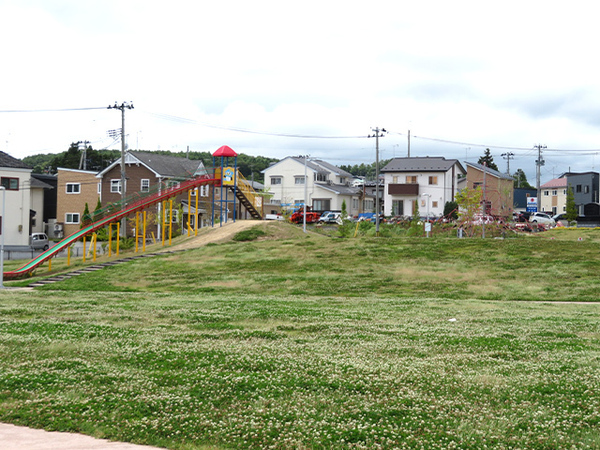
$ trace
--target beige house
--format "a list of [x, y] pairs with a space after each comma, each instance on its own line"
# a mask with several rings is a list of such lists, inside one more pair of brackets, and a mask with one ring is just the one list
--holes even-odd
[[563, 177], [550, 180], [550, 181], [540, 186], [541, 194], [540, 211], [553, 215], [567, 212], [566, 211], [567, 187], [567, 177]]
[[81, 222], [86, 202], [91, 214], [95, 209], [100, 195], [99, 182], [96, 176], [97, 172], [62, 168], [57, 168], [57, 227], [59, 230], [62, 224], [62, 237], [70, 235], [79, 230], [81, 226]]

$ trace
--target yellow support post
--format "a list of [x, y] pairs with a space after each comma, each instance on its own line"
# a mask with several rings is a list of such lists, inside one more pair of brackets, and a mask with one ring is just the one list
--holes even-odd
[[83, 236], [83, 260], [84, 264], [86, 260], [86, 238], [87, 237]]
[[135, 237], [135, 253], [139, 252], [138, 251], [138, 247], [139, 229], [139, 216], [140, 212], [138, 211], [136, 211], [136, 218]]
[[119, 252], [120, 236], [120, 222], [117, 222], [117, 235], [116, 252], [116, 256], [119, 256]]
[[145, 252], [145, 246], [146, 238], [145, 240], [146, 232], [146, 223], [147, 225], [146, 218], [146, 210], [144, 210], [143, 213], [143, 237], [142, 235], [143, 242], [142, 246], [143, 248], [143, 252]]
[[70, 266], [71, 247], [70, 245], [68, 248], [67, 246], [67, 266]]
[[195, 236], [197, 236], [198, 230], [198, 224], [199, 220], [198, 211], [198, 202], [199, 192], [200, 194], [198, 187], [196, 189], [196, 196], [195, 201], [196, 199], [195, 206]]
[[52, 263], [52, 258], [50, 257], [48, 261], [49, 261], [49, 264], [48, 269], [50, 273], [52, 269], [52, 267], [51, 269]]
[[191, 190], [188, 190], [188, 223], [187, 221], [188, 238], [191, 234], [191, 221], [190, 223], [191, 217]]
[[166, 214], [167, 216], [166, 207], [166, 201], [162, 201], [162, 227], [161, 234], [162, 244], [163, 248], [165, 244], [166, 221]]
[[97, 251], [97, 234], [95, 233], [92, 234], [93, 246], [93, 259], [94, 263], [96, 261]]
[[172, 208], [173, 204], [173, 200], [171, 199], [169, 199], [169, 246], [173, 245], [172, 244], [172, 231], [173, 215], [172, 217], [173, 212]]

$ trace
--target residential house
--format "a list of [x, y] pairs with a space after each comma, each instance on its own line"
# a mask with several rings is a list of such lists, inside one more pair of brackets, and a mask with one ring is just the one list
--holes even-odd
[[[178, 186], [181, 181], [192, 178], [197, 175], [206, 174], [206, 170], [202, 161], [164, 155], [152, 152], [128, 151], [125, 155], [125, 165], [126, 179], [125, 192], [127, 197], [137, 193], [142, 195], [160, 191], [166, 187]], [[207, 213], [211, 208], [212, 199], [210, 186], [206, 185], [192, 191], [192, 200], [188, 206], [188, 194], [182, 194], [173, 201], [173, 214], [169, 219], [181, 229], [187, 228], [189, 219], [192, 229], [197, 222], [200, 227], [210, 224], [212, 220]], [[100, 182], [100, 197], [103, 206], [121, 201], [121, 160], [118, 159], [95, 176]], [[155, 213], [154, 222], [161, 222], [157, 218], [161, 217], [161, 205], [157, 205]], [[160, 223], [156, 223], [148, 232], [155, 232], [157, 237], [160, 232]], [[196, 196], [198, 194], [198, 211], [195, 210]]]
[[564, 176], [559, 178], [553, 179], [546, 183], [540, 186], [541, 195], [540, 206], [540, 211], [549, 213], [551, 215], [559, 214], [566, 212], [566, 202], [568, 185], [566, 176]]
[[499, 217], [508, 218], [512, 213], [514, 200], [513, 200], [514, 178], [508, 175], [477, 163], [466, 162], [467, 168], [467, 188], [481, 188], [483, 193], [484, 213]]
[[352, 187], [353, 176], [340, 168], [322, 160], [300, 157], [287, 157], [263, 170], [266, 188], [272, 196], [269, 202], [280, 205], [285, 209], [294, 209], [303, 205], [306, 200], [306, 205], [316, 212], [322, 212], [330, 210], [341, 211], [343, 202], [345, 202], [348, 215], [355, 216], [364, 211], [362, 187]]
[[78, 231], [81, 227], [81, 223], [86, 203], [87, 203], [90, 214], [94, 211], [100, 198], [100, 183], [96, 176], [98, 172], [92, 171], [62, 168], [57, 168], [57, 197], [56, 224], [52, 231], [54, 232], [57, 238], [68, 236]]
[[6, 246], [28, 246], [31, 232], [31, 218], [36, 216], [38, 212], [32, 209], [31, 198], [31, 168], [21, 161], [11, 156], [4, 152], [0, 151], [0, 185], [4, 187], [5, 191], [0, 197], [4, 214], [0, 211], [0, 220], [1, 230], [4, 235], [4, 242]]
[[418, 209], [419, 216], [425, 216], [428, 210], [430, 217], [439, 217], [443, 215], [446, 202], [454, 201], [460, 178], [465, 176], [466, 172], [458, 160], [441, 157], [406, 157], [392, 159], [381, 171], [384, 176], [384, 215], [389, 216], [413, 216]]
[[573, 189], [574, 199], [580, 216], [597, 215], [599, 201], [599, 193], [600, 175], [596, 172], [586, 172], [582, 173], [568, 173], [564, 175], [567, 180], [567, 187], [569, 186]]

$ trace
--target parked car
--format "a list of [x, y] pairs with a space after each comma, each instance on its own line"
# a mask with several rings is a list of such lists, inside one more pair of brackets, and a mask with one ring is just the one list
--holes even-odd
[[33, 233], [30, 238], [30, 245], [32, 249], [39, 250], [48, 250], [49, 246], [49, 241], [48, 236], [44, 233]]
[[528, 220], [532, 223], [537, 223], [550, 226], [555, 226], [556, 224], [555, 220], [548, 214], [547, 213], [539, 212], [533, 212]]
[[340, 218], [341, 214], [340, 212], [326, 211], [319, 217], [318, 222], [321, 223], [337, 223], [339, 218]]

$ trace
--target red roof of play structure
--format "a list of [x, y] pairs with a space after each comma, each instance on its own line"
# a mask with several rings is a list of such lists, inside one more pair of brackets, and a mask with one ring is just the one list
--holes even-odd
[[225, 146], [222, 146], [213, 153], [213, 156], [218, 157], [234, 157], [238, 156], [236, 152], [228, 146], [224, 145]]

